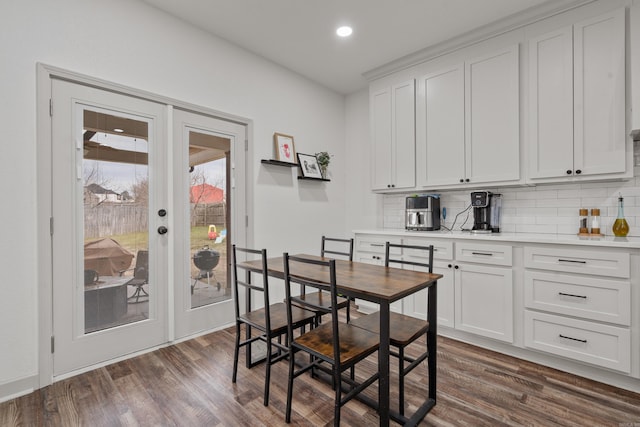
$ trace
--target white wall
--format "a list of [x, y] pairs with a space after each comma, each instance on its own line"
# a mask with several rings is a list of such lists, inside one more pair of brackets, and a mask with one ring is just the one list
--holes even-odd
[[382, 225], [380, 214], [383, 196], [374, 194], [369, 190], [371, 186], [371, 164], [369, 134], [369, 90], [364, 90], [353, 94], [346, 97], [346, 154], [347, 164], [345, 165], [347, 197], [346, 204], [346, 229], [350, 230], [366, 228], [371, 228]]
[[[1, 282], [0, 298], [0, 400], [27, 387], [38, 374], [38, 289], [37, 264], [37, 246], [49, 243], [48, 236], [37, 236], [36, 229], [38, 211], [47, 206], [39, 206], [36, 194], [36, 63], [39, 62], [254, 120], [252, 157], [249, 161], [253, 176], [255, 246], [268, 248], [274, 255], [285, 250], [318, 252], [321, 233], [346, 234], [344, 221], [346, 176], [345, 123], [344, 97], [326, 89], [276, 65], [193, 28], [141, 2], [129, 0], [23, 0], [0, 2], [1, 116], [3, 136], [0, 142], [0, 191], [6, 201], [0, 215], [3, 233], [0, 243]], [[331, 167], [332, 183], [298, 182], [295, 169], [261, 166], [260, 159], [272, 157], [272, 136], [275, 131], [294, 135], [297, 151], [308, 153], [327, 150], [334, 155]]]

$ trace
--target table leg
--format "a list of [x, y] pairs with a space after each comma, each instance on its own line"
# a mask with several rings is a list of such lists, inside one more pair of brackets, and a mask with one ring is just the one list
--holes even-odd
[[429, 392], [429, 399], [432, 399], [435, 405], [436, 395], [437, 356], [437, 281], [429, 288], [428, 297], [428, 315], [429, 329], [427, 333], [428, 356]]
[[390, 306], [387, 302], [386, 304], [380, 304], [380, 345], [378, 354], [379, 374], [379, 412], [380, 426], [389, 426], [390, 393], [389, 368], [390, 332]]

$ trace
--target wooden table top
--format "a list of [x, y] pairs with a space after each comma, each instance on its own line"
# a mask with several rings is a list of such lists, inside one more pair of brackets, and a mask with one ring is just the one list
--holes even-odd
[[[430, 286], [443, 276], [439, 274], [408, 270], [397, 268], [343, 260], [336, 260], [336, 278], [339, 292], [346, 295], [378, 303], [382, 302], [389, 303], [405, 297]], [[290, 266], [292, 274], [299, 274], [320, 282], [328, 282], [328, 268], [305, 264], [296, 264], [292, 262]], [[284, 278], [284, 262], [283, 257], [274, 257], [267, 260], [269, 275], [280, 278]], [[261, 272], [261, 260], [240, 262], [238, 265], [256, 272]], [[331, 258], [305, 254], [296, 254], [295, 256], [313, 259], [327, 260]]]

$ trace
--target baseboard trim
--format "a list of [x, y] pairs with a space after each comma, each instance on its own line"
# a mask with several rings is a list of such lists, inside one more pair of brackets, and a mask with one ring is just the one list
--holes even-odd
[[27, 377], [6, 383], [0, 384], [0, 403], [5, 402], [30, 393], [39, 388], [39, 380], [37, 375]]

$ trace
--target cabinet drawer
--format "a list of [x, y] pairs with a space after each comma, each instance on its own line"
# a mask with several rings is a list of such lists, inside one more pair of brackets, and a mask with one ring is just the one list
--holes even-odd
[[478, 263], [505, 266], [512, 266], [512, 248], [510, 245], [494, 244], [482, 244], [462, 242], [456, 244], [455, 252], [457, 261], [461, 261]]
[[630, 257], [628, 253], [608, 251], [600, 249], [596, 250], [570, 249], [554, 248], [532, 247], [524, 247], [524, 261], [525, 267], [573, 273], [579, 273], [603, 276], [626, 278], [630, 278]]
[[[361, 252], [369, 252], [378, 253], [384, 255], [385, 253], [385, 247], [387, 240], [391, 243], [400, 243], [400, 239], [394, 238], [390, 238], [382, 236], [356, 236], [356, 251]], [[396, 248], [391, 248], [391, 254], [400, 255], [401, 253], [400, 249]]]
[[611, 326], [580, 320], [566, 318], [559, 316], [525, 310], [525, 345], [528, 347], [604, 367], [627, 373], [630, 373], [630, 329]]
[[[453, 242], [444, 240], [420, 239], [403, 239], [403, 244], [410, 245], [426, 246], [433, 245], [434, 247], [434, 259], [441, 260], [453, 260]], [[409, 249], [405, 249], [402, 255], [419, 258], [424, 257], [424, 251], [421, 251]]]
[[629, 327], [631, 306], [630, 299], [630, 282], [609, 280], [587, 277], [566, 275], [554, 273], [547, 273], [536, 271], [525, 271], [525, 307], [561, 314], [581, 317], [587, 319], [615, 323]]

